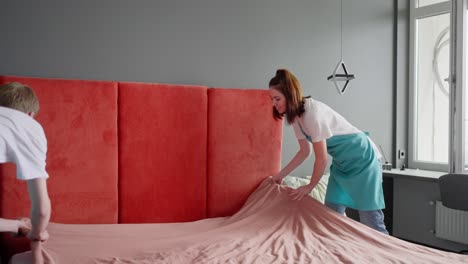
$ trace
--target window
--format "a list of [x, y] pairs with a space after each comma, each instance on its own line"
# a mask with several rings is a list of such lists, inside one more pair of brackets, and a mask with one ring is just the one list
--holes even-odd
[[[409, 57], [410, 67], [409, 80], [410, 94], [409, 98], [410, 120], [409, 129], [408, 164], [410, 168], [455, 172], [468, 172], [468, 128], [468, 99], [467, 80], [468, 72], [466, 50], [468, 49], [466, 39], [468, 27], [466, 20], [468, 9], [468, 0], [454, 0], [450, 1], [432, 0], [410, 0], [410, 46]], [[450, 36], [456, 36], [453, 40]]]
[[449, 63], [450, 53], [449, 37], [450, 33], [450, 14], [449, 13], [422, 18], [416, 20], [415, 59], [416, 70], [415, 74], [416, 98], [415, 97], [416, 113], [415, 118], [416, 126], [415, 159], [419, 161], [446, 164], [448, 163], [449, 115], [449, 83], [446, 81], [449, 75], [450, 65]]
[[423, 0], [412, 0], [410, 15], [410, 87], [410, 109], [409, 157], [409, 167], [432, 170], [448, 171], [449, 152], [450, 122], [450, 92], [448, 79], [450, 72], [450, 42], [451, 6], [449, 1]]

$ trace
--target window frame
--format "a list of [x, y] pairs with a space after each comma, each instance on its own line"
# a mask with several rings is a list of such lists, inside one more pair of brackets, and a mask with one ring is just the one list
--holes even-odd
[[467, 22], [468, 10], [468, 0], [453, 0], [452, 11], [455, 15], [451, 18], [451, 24], [454, 25], [451, 29], [451, 36], [454, 36], [455, 41], [451, 41], [450, 68], [450, 94], [450, 141], [449, 146], [451, 146], [449, 154], [449, 173], [468, 173], [468, 167], [465, 167], [465, 140], [468, 140], [465, 136], [465, 123], [466, 105], [468, 102], [464, 100], [468, 91], [468, 85], [466, 73], [467, 61], [467, 34], [468, 26]]

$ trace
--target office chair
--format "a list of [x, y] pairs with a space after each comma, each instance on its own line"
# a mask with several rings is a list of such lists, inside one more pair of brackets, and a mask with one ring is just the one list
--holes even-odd
[[[468, 174], [447, 174], [439, 177], [439, 186], [441, 197], [441, 202], [445, 207], [457, 210], [464, 211], [468, 211]], [[464, 254], [468, 254], [468, 249], [458, 252]]]
[[446, 207], [457, 210], [468, 211], [468, 174], [447, 174], [439, 177], [439, 185], [441, 197], [442, 204]]

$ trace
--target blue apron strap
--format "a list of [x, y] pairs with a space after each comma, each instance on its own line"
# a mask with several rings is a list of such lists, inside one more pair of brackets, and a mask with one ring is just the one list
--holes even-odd
[[312, 143], [312, 139], [311, 136], [305, 133], [298, 119], [297, 122], [301, 131], [306, 138], [306, 139]]

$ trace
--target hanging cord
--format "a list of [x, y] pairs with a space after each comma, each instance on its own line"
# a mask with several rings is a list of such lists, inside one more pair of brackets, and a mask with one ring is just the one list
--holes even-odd
[[343, 0], [341, 0], [340, 13], [341, 11], [340, 20], [340, 59], [342, 62], [343, 58]]

